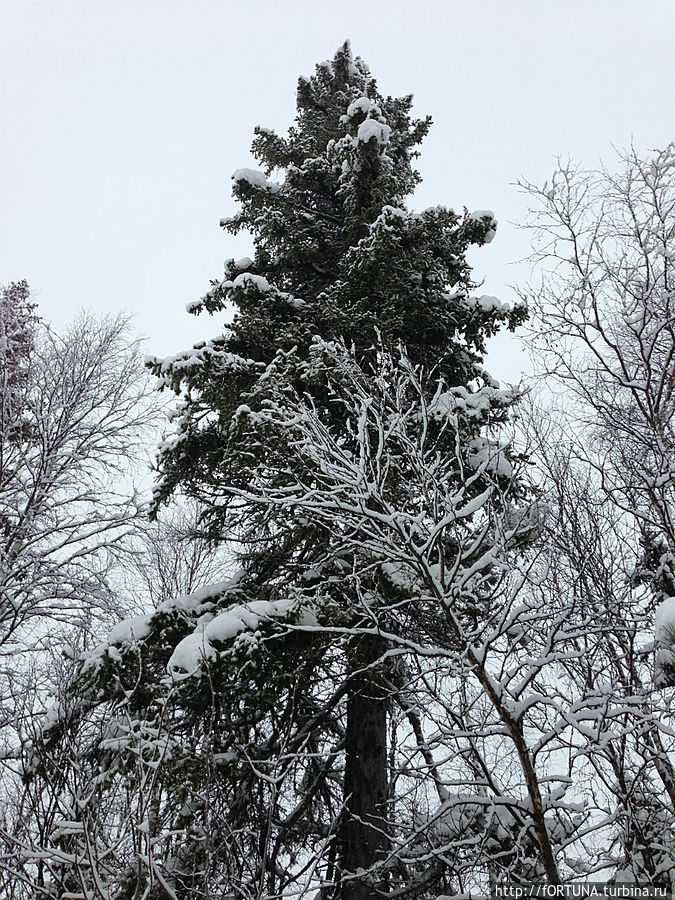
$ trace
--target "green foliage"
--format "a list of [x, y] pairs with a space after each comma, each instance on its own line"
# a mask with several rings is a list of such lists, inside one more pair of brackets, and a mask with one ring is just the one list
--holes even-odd
[[[236, 410], [254, 396], [259, 404], [274, 381], [299, 387], [303, 361], [307, 359], [314, 336], [345, 340], [367, 371], [375, 343], [393, 351], [402, 342], [412, 363], [421, 363], [452, 387], [484, 379], [479, 363], [487, 338], [505, 324], [512, 328], [523, 319], [525, 309], [470, 302], [471, 278], [465, 255], [468, 246], [490, 240], [496, 226], [490, 214], [459, 215], [443, 206], [409, 213], [404, 205], [420, 178], [411, 163], [431, 121], [411, 118], [412, 97], [397, 99], [382, 96], [364, 64], [344, 45], [331, 62], [318, 66], [316, 76], [299, 82], [297, 119], [287, 138], [258, 128], [252, 150], [264, 171], [239, 170], [234, 177], [234, 194], [241, 203], [241, 212], [223, 224], [229, 232], [252, 231], [256, 251], [254, 260], [228, 261], [224, 276], [191, 311], [217, 313], [231, 306], [236, 310], [233, 322], [220, 336], [188, 353], [153, 363], [153, 370], [181, 396], [174, 439], [160, 457], [161, 482], [156, 496], [161, 503], [178, 487], [213, 505], [213, 495], [205, 496], [238, 466], [255, 466], [255, 448], [243, 442]], [[302, 390], [315, 389], [319, 405], [326, 395], [303, 379]]]

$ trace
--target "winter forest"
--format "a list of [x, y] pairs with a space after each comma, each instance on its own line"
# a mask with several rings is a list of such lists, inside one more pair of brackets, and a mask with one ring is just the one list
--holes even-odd
[[[391, 98], [347, 44], [297, 85], [297, 115], [286, 136], [258, 127], [252, 144], [260, 169], [240, 168], [231, 177], [238, 213], [220, 223], [227, 233], [251, 235], [251, 257], [230, 260], [188, 312], [212, 319], [212, 338], [166, 358], [147, 357], [128, 320], [84, 313], [58, 334], [43, 318], [26, 281], [6, 284], [0, 298], [0, 896], [4, 900], [358, 900], [489, 896], [500, 884], [604, 882], [675, 888], [675, 144], [643, 157], [631, 148], [593, 171], [561, 160], [545, 184], [520, 183], [529, 200], [532, 276], [511, 305], [481, 293], [481, 267], [470, 268], [466, 252], [500, 238], [493, 212], [413, 207], [417, 157], [432, 120], [412, 116], [412, 96]], [[500, 385], [483, 366], [490, 339], [501, 330], [515, 331], [531, 351], [536, 374], [516, 387]]]

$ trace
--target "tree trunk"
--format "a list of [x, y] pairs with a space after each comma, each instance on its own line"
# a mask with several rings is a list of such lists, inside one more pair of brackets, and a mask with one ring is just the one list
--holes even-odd
[[368, 869], [383, 858], [389, 845], [386, 820], [387, 782], [387, 717], [388, 695], [378, 678], [378, 671], [375, 665], [385, 649], [384, 643], [378, 638], [367, 636], [359, 640], [351, 661], [354, 673], [350, 677], [347, 712], [346, 753], [344, 788], [345, 805], [342, 838], [341, 869], [344, 879], [340, 893], [341, 900], [373, 900], [384, 887], [381, 878], [351, 878], [351, 874]]

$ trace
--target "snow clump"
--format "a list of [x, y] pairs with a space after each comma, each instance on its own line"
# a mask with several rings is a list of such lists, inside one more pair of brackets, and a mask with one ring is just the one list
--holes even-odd
[[122, 620], [112, 628], [109, 634], [107, 642], [110, 645], [121, 645], [145, 639], [151, 634], [151, 629], [149, 621], [152, 615], [141, 615]]
[[356, 115], [361, 112], [368, 117], [372, 115], [381, 116], [381, 108], [371, 99], [365, 96], [357, 99], [350, 104], [345, 115], [341, 117], [341, 122], [345, 123]]
[[359, 142], [368, 143], [374, 137], [379, 145], [383, 145], [388, 143], [390, 138], [391, 128], [385, 124], [369, 118], [360, 124], [357, 134], [357, 138]]
[[242, 288], [246, 289], [249, 285], [253, 285], [257, 289], [262, 292], [268, 292], [272, 290], [272, 288], [268, 281], [262, 276], [256, 275], [249, 272], [244, 272], [238, 275], [237, 275], [232, 283], [232, 288]]
[[490, 243], [494, 238], [496, 234], [498, 222], [491, 210], [476, 210], [468, 215], [469, 221], [482, 221], [487, 218], [491, 220], [490, 228], [489, 228], [484, 237], [484, 243]]
[[277, 193], [280, 189], [280, 185], [269, 180], [262, 171], [247, 168], [240, 168], [235, 171], [232, 176], [232, 180], [237, 184], [241, 182], [245, 182], [253, 187], [273, 193]]
[[[253, 636], [262, 623], [287, 618], [293, 610], [294, 601], [289, 599], [274, 601], [252, 601], [246, 604], [237, 604], [214, 616], [208, 612], [192, 633], [177, 644], [167, 665], [168, 674], [175, 681], [181, 681], [194, 675], [199, 671], [202, 661], [217, 658], [218, 654], [212, 642], [222, 644], [237, 638], [245, 632]], [[310, 611], [304, 610], [299, 619], [299, 625], [314, 626], [317, 620]]]
[[374, 138], [380, 146], [388, 143], [390, 139], [391, 129], [388, 125], [380, 120], [382, 113], [380, 107], [371, 99], [365, 96], [356, 99], [348, 107], [345, 115], [341, 116], [341, 123], [346, 124], [359, 113], [365, 116], [364, 120], [359, 126], [357, 133], [357, 141], [367, 143]]

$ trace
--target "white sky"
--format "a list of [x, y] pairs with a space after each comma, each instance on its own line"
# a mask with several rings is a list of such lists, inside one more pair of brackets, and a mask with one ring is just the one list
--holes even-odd
[[[203, 294], [228, 257], [251, 253], [247, 238], [233, 239], [219, 229], [218, 220], [234, 212], [229, 180], [234, 169], [252, 164], [248, 151], [256, 123], [284, 132], [294, 117], [296, 79], [332, 54], [346, 37], [369, 65], [384, 94], [415, 94], [417, 115], [432, 114], [435, 123], [418, 165], [425, 179], [412, 204], [418, 208], [439, 204], [493, 210], [501, 224], [494, 243], [471, 254], [476, 277], [486, 277], [482, 292], [513, 300], [508, 284], [527, 279], [528, 266], [511, 264], [528, 253], [528, 235], [509, 224], [524, 219], [525, 201], [512, 184], [520, 175], [538, 183], [549, 177], [558, 153], [593, 167], [632, 140], [640, 153], [675, 139], [675, 2], [671, 0], [357, 0], [237, 0], [0, 0], [0, 282], [28, 278], [43, 315], [61, 327], [82, 305], [99, 311], [131, 310], [152, 354], [170, 354], [220, 330], [220, 323], [186, 315], [185, 304]], [[489, 359], [495, 376], [515, 380], [520, 367], [515, 346], [502, 343]]]

